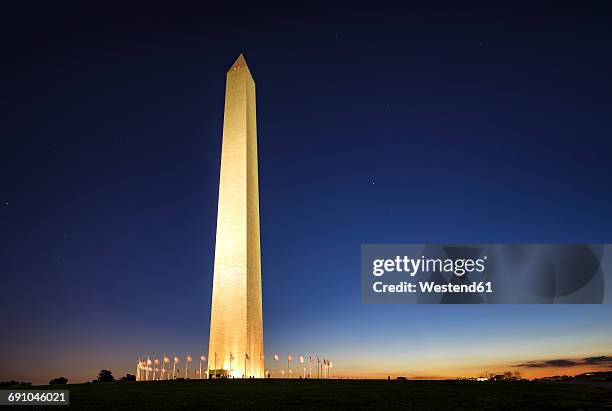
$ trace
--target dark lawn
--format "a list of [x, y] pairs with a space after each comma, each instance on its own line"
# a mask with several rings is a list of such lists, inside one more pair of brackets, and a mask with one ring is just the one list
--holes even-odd
[[517, 382], [497, 382], [487, 383], [448, 381], [329, 380], [273, 380], [242, 380], [139, 382], [94, 383], [35, 388], [66, 388], [70, 390], [70, 404], [78, 409], [181, 408], [199, 409], [204, 408], [285, 409], [312, 408], [316, 409], [397, 408], [433, 410], [459, 409], [496, 410], [559, 409], [578, 410], [612, 408], [612, 385], [583, 385], [572, 383]]

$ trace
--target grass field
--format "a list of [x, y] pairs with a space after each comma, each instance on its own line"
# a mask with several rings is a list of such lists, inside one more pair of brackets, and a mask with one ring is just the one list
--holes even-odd
[[493, 410], [565, 409], [569, 410], [612, 409], [612, 384], [584, 385], [573, 383], [517, 382], [497, 382], [485, 383], [450, 381], [397, 381], [375, 380], [273, 380], [189, 380], [181, 381], [94, 383], [32, 388], [58, 388], [70, 390], [70, 405], [78, 409], [130, 409], [134, 408], [155, 409], [189, 409], [215, 408], [224, 409], [343, 409], [372, 408], [389, 409], [398, 408], [432, 410], [468, 409]]

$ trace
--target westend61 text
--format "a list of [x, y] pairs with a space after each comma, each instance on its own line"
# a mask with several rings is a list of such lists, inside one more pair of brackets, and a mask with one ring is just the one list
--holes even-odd
[[453, 284], [449, 283], [445, 284], [437, 284], [434, 282], [418, 282], [418, 286], [411, 282], [404, 282], [406, 281], [395, 284], [385, 284], [381, 282], [377, 282], [373, 283], [373, 291], [376, 293], [415, 293], [420, 291], [422, 293], [493, 293], [492, 282], [475, 282], [463, 284]]

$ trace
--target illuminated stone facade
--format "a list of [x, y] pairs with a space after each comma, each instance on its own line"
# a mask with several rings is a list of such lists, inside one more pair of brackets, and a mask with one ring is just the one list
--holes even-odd
[[227, 73], [217, 225], [208, 362], [209, 376], [255, 377], [263, 377], [263, 335], [258, 180], [255, 83], [244, 58], [241, 54]]

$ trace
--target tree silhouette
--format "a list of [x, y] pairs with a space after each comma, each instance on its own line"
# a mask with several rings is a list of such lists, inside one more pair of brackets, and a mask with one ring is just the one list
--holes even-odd
[[100, 382], [114, 382], [115, 380], [113, 376], [111, 371], [103, 369], [98, 374], [97, 381]]
[[49, 385], [59, 385], [66, 384], [68, 383], [68, 379], [64, 377], [59, 377], [49, 381]]
[[136, 376], [128, 373], [126, 375], [120, 378], [120, 381], [136, 381]]

